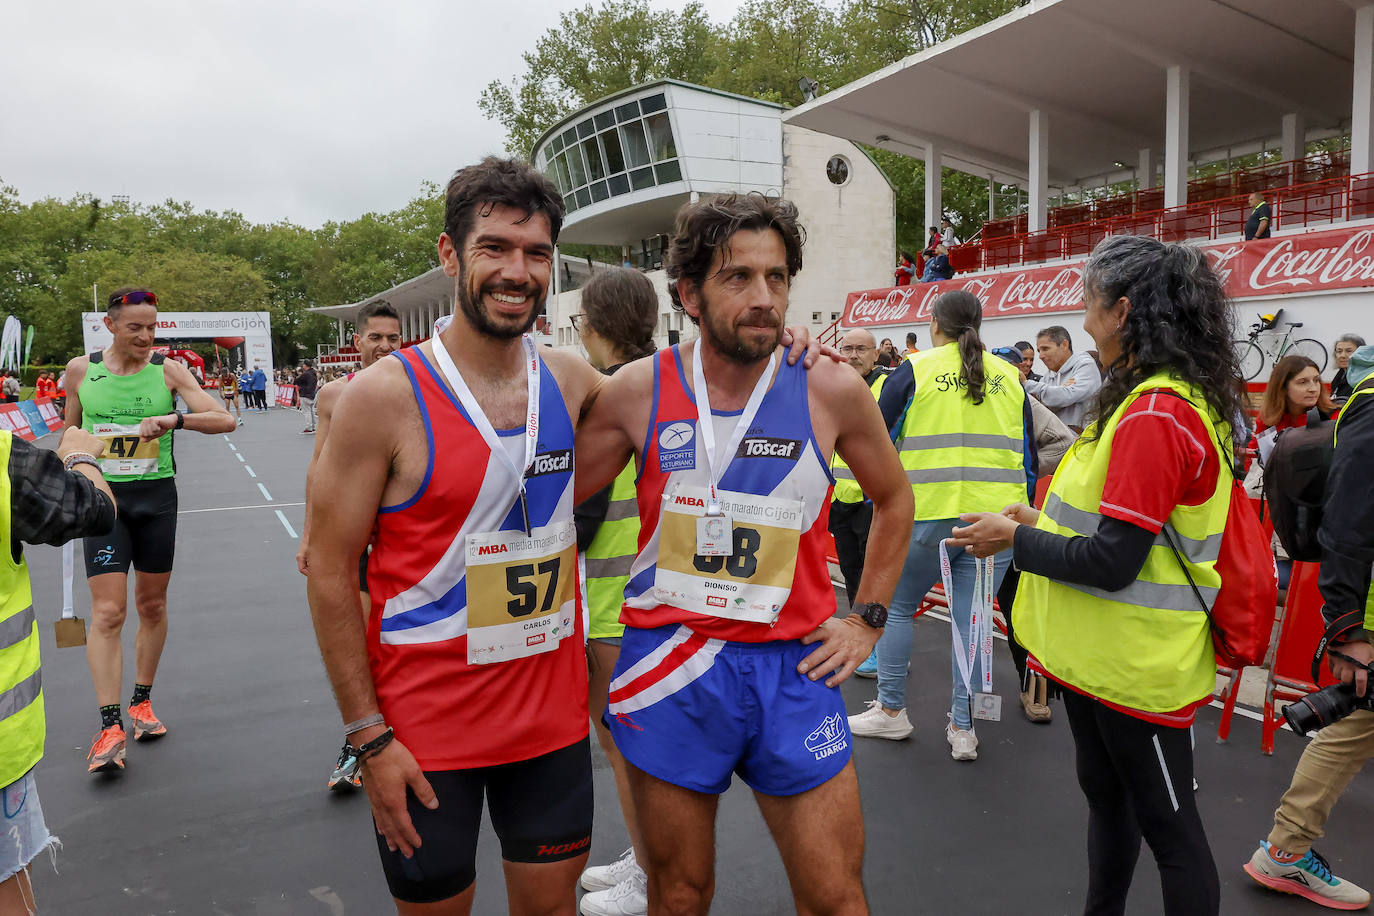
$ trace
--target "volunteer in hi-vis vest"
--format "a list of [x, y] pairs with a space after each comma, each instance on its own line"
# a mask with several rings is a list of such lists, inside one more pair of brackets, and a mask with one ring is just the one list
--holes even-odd
[[[828, 525], [835, 542], [837, 556], [849, 603], [853, 605], [864, 565], [865, 553], [872, 516], [872, 503], [868, 501], [842, 457], [837, 454], [832, 458], [831, 471], [835, 481]], [[875, 338], [868, 330], [855, 329], [846, 333], [839, 343], [840, 353], [860, 375], [876, 400], [889, 373], [876, 365], [878, 353]], [[863, 668], [871, 663], [871, 658], [855, 673], [872, 677], [872, 672], [865, 672]]]
[[[884, 621], [910, 524], [910, 494], [870, 393], [854, 370], [823, 360], [810, 369], [786, 364], [779, 346], [792, 276], [801, 268], [801, 231], [793, 203], [752, 193], [704, 199], [679, 210], [666, 268], [673, 303], [699, 326], [702, 337], [625, 366], [604, 384], [578, 433], [578, 493], [586, 496], [613, 480], [632, 456], [637, 456], [640, 533], [620, 620], [626, 625], [610, 689], [607, 724], [626, 761], [640, 826], [649, 888], [683, 912], [706, 912], [710, 907], [717, 799], [736, 773], [753, 789], [785, 859], [798, 912], [862, 911], [862, 818], [839, 684], [868, 656]], [[852, 613], [838, 620], [826, 561], [831, 453], [841, 451], [875, 508], [868, 561]]]
[[108, 486], [100, 475], [97, 462], [103, 443], [80, 429], [66, 428], [54, 452], [31, 444], [0, 430], [0, 795], [4, 800], [4, 841], [0, 843], [0, 914], [32, 913], [36, 908], [27, 866], [55, 840], [47, 831], [32, 770], [44, 754], [45, 719], [38, 629], [27, 567], [22, 552], [23, 543], [61, 545], [76, 537], [109, 531], [117, 512]]
[[976, 760], [978, 741], [973, 722], [975, 698], [975, 694], [991, 696], [991, 603], [1010, 560], [1010, 551], [1000, 552], [990, 563], [979, 562], [961, 550], [941, 546], [961, 513], [999, 510], [1007, 504], [1025, 500], [1033, 484], [1034, 453], [1026, 397], [1015, 371], [1003, 360], [985, 351], [979, 334], [983, 304], [970, 292], [958, 290], [942, 294], [934, 304], [929, 328], [933, 347], [899, 366], [885, 384], [879, 403], [891, 428], [913, 496], [915, 520], [900, 581], [893, 598], [888, 627], [877, 649], [878, 694], [865, 711], [849, 718], [854, 735], [904, 740], [913, 730], [906, 709], [906, 683], [912, 643], [911, 620], [927, 591], [943, 581], [953, 622], [951, 651], [952, 697], [944, 736], [954, 760]]
[[[121, 635], [125, 618], [130, 566], [136, 571], [136, 606], [140, 625], [135, 643], [134, 690], [128, 706], [136, 740], [161, 737], [167, 730], [153, 713], [149, 696], [167, 634], [166, 593], [173, 565], [177, 518], [173, 431], [184, 428], [204, 433], [228, 433], [237, 427], [231, 415], [199, 386], [185, 365], [153, 352], [157, 325], [157, 296], [140, 288], [124, 288], [110, 294], [103, 322], [114, 338], [107, 349], [71, 360], [67, 367], [66, 425], [81, 427], [106, 443], [99, 465], [121, 507], [118, 519], [111, 534], [84, 540], [85, 565], [92, 596], [92, 626], [87, 639], [87, 651], [101, 724], [87, 759], [92, 772], [124, 769], [125, 737], [119, 701], [123, 674]], [[183, 414], [174, 411], [174, 396], [182, 397], [191, 412]]]
[[1239, 416], [1243, 408], [1231, 335], [1235, 317], [1220, 280], [1200, 249], [1121, 235], [1101, 241], [1083, 267], [1085, 326], [1109, 372], [1096, 400], [1093, 419], [1055, 472], [1042, 512], [1017, 504], [998, 514], [968, 515], [952, 541], [982, 557], [1012, 545], [1021, 577], [1013, 614], [1016, 636], [1031, 654], [1031, 666], [1060, 684], [1076, 746], [1077, 776], [1090, 806], [1088, 912], [1121, 912], [1143, 835], [1160, 865], [1165, 914], [1217, 913], [1220, 883], [1194, 799], [1190, 724], [1215, 689], [1215, 664], [1209, 621], [1189, 578], [1210, 606], [1222, 585], [1217, 569], [1232, 488], [1230, 425], [1221, 418]]
[[[603, 718], [607, 705], [611, 674], [619, 655], [623, 626], [619, 621], [630, 569], [637, 555], [640, 526], [636, 482], [638, 467], [631, 460], [609, 485], [579, 504], [574, 511], [579, 548], [582, 552], [589, 624], [587, 650], [589, 678], [588, 706], [597, 739], [612, 768], [623, 817], [632, 846], [610, 865], [589, 867], [579, 882], [593, 893], [584, 897], [583, 912], [643, 912], [647, 906], [645, 873], [639, 864], [643, 851], [625, 763]], [[653, 354], [659, 307], [658, 295], [651, 281], [636, 269], [612, 268], [596, 272], [581, 289], [580, 313], [570, 316], [591, 365], [610, 377], [624, 365]], [[615, 886], [627, 882], [631, 885], [618, 891]]]

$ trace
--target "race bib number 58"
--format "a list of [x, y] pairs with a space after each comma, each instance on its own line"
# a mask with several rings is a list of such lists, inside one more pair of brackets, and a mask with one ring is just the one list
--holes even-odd
[[108, 475], [142, 475], [157, 471], [161, 445], [157, 438], [146, 442], [139, 437], [140, 425], [95, 424], [91, 432], [105, 443], [105, 451], [99, 462], [102, 472]]
[[576, 534], [572, 520], [535, 529], [529, 536], [519, 531], [492, 532], [469, 535], [466, 541], [468, 629], [468, 660], [470, 664], [490, 664], [551, 651], [573, 631], [576, 558]]

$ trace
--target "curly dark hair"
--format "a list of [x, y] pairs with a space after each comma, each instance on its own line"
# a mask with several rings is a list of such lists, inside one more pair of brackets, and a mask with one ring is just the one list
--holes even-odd
[[[685, 278], [698, 288], [706, 280], [716, 251], [728, 252], [730, 239], [739, 231], [772, 229], [778, 232], [785, 246], [789, 280], [801, 270], [805, 232], [799, 221], [796, 205], [786, 199], [750, 192], [746, 194], [733, 193], [704, 199], [683, 206], [678, 212], [665, 260], [666, 275], [673, 309], [685, 312], [677, 287], [679, 278]], [[689, 316], [698, 325], [698, 318]]]
[[938, 322], [940, 332], [949, 340], [957, 342], [961, 358], [960, 374], [967, 387], [965, 392], [976, 407], [984, 401], [985, 368], [983, 362], [984, 347], [979, 334], [982, 315], [982, 303], [972, 292], [960, 289], [942, 293], [932, 306], [932, 316]]
[[524, 211], [528, 220], [537, 212], [543, 212], [549, 220], [551, 240], [556, 245], [564, 217], [564, 207], [561, 196], [551, 181], [528, 164], [518, 160], [487, 156], [478, 163], [458, 170], [448, 183], [445, 199], [444, 230], [456, 248], [461, 249], [479, 210], [485, 217], [497, 203]]
[[1237, 352], [1231, 341], [1235, 325], [1233, 307], [1215, 270], [1199, 248], [1136, 236], [1108, 236], [1097, 245], [1083, 267], [1084, 295], [1108, 306], [1124, 296], [1132, 305], [1119, 333], [1120, 353], [1111, 365], [1095, 402], [1095, 417], [1108, 418], [1145, 378], [1163, 371], [1196, 387], [1222, 420], [1233, 425], [1244, 409]]

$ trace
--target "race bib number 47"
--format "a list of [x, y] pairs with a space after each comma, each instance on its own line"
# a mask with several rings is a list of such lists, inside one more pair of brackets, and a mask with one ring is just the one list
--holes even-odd
[[575, 609], [576, 532], [571, 520], [535, 529], [529, 536], [520, 531], [491, 532], [469, 535], [466, 540], [468, 631], [468, 663], [488, 664], [526, 657], [555, 649], [563, 638], [572, 635]]
[[105, 443], [105, 451], [99, 462], [102, 472], [108, 475], [142, 475], [157, 471], [161, 444], [157, 438], [146, 442], [139, 437], [140, 425], [95, 424], [91, 432]]

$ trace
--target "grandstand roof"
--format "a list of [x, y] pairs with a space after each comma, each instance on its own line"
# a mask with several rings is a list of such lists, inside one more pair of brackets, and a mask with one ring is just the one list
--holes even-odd
[[1190, 150], [1196, 152], [1238, 147], [1279, 135], [1282, 114], [1301, 113], [1309, 131], [1348, 125], [1351, 115], [1356, 0], [1032, 0], [1026, 6], [817, 98], [785, 115], [787, 123], [917, 156], [934, 140], [945, 166], [1019, 185], [1028, 181], [1028, 113], [1038, 108], [1049, 117], [1049, 183], [1064, 188], [1135, 165], [1141, 148], [1164, 149], [1167, 66], [1182, 65], [1191, 71]]

